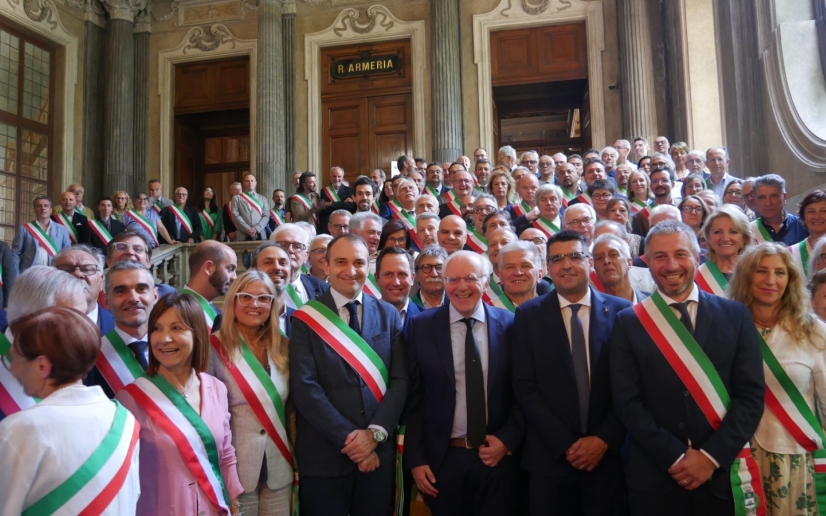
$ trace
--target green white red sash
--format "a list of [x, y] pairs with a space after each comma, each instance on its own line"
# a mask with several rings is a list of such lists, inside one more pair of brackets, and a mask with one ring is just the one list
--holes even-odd
[[123, 487], [129, 472], [140, 436], [140, 426], [134, 417], [117, 401], [111, 400], [117, 405], [112, 426], [89, 458], [75, 472], [59, 472], [67, 475], [65, 480], [22, 512], [22, 516], [70, 515], [97, 515], [102, 513], [111, 503]]
[[555, 224], [547, 219], [541, 217], [536, 220], [532, 221], [532, 225], [536, 228], [540, 230], [549, 238], [553, 236], [560, 231], [560, 228]]
[[588, 204], [589, 205], [593, 207], [593, 201], [590, 195], [586, 192], [583, 192], [577, 196], [576, 199], [582, 203]]
[[[633, 309], [643, 326], [689, 392], [713, 429], [718, 429], [731, 406], [731, 399], [716, 369], [703, 350], [666, 303], [659, 292], [655, 291], [650, 297], [634, 305]], [[762, 481], [757, 464], [750, 451], [750, 444], [746, 442], [729, 470], [734, 498], [735, 516], [750, 514], [765, 515], [765, 497], [763, 493]]]
[[304, 304], [300, 297], [300, 295], [292, 284], [287, 284], [285, 289], [287, 296], [285, 301], [287, 306], [296, 310]]
[[102, 242], [106, 245], [112, 240], [112, 236], [103, 224], [102, 222], [96, 219], [89, 220], [89, 223], [91, 228]]
[[491, 306], [509, 310], [514, 313], [516, 308], [504, 292], [496, 280], [495, 276], [492, 273], [487, 289], [483, 292], [482, 297], [483, 302]]
[[185, 229], [190, 236], [193, 232], [193, 227], [191, 222], [188, 216], [183, 209], [174, 204], [169, 206], [169, 208]]
[[214, 323], [214, 321], [217, 316], [217, 311], [203, 296], [187, 287], [181, 289], [181, 293], [186, 293], [191, 295], [196, 299], [203, 310], [206, 324], [211, 334]]
[[280, 210], [273, 208], [274, 209], [270, 209], [270, 215], [271, 219], [275, 222], [276, 227], [283, 225], [286, 221], [285, 222], [284, 216], [281, 215]]
[[367, 275], [363, 288], [364, 292], [371, 295], [377, 299], [381, 299], [382, 295], [380, 290], [377, 284], [374, 274], [372, 272]]
[[207, 210], [204, 209], [199, 212], [199, 216], [202, 222], [202, 228], [208, 228], [210, 235], [214, 233], [215, 228], [215, 224], [212, 218]]
[[444, 195], [445, 200], [448, 207], [452, 213], [458, 216], [462, 217], [461, 210], [461, 206], [460, 201], [457, 197], [453, 189], [447, 191]]
[[561, 200], [562, 205], [566, 207], [567, 208], [569, 204], [569, 201], [575, 198], [575, 197], [574, 193], [570, 193], [564, 188], [562, 188], [563, 196]]
[[48, 233], [41, 228], [37, 221], [33, 221], [24, 225], [24, 228], [28, 231], [38, 244], [41, 247], [46, 251], [49, 256], [53, 258], [59, 250], [57, 246]]
[[[305, 196], [297, 193], [292, 196], [292, 199], [295, 199], [304, 209], [308, 211], [313, 209], [313, 205], [309, 199]], [[312, 220], [313, 224], [317, 224], [317, 218], [316, 214], [312, 214]]]
[[[238, 386], [256, 417], [288, 464], [292, 464], [292, 455], [287, 435], [284, 402], [267, 372], [245, 343], [241, 341], [237, 359], [233, 360], [229, 358], [220, 341], [216, 335], [212, 335], [210, 341], [213, 348]], [[269, 358], [271, 370], [276, 367]]]
[[138, 213], [135, 209], [131, 209], [128, 213], [133, 220], [149, 235], [151, 240], [154, 245], [153, 247], [157, 247], [159, 243], [156, 234], [156, 228], [144, 217]]
[[763, 360], [766, 385], [765, 400], [766, 405], [798, 444], [813, 455], [815, 474], [816, 499], [819, 508], [826, 509], [826, 450], [824, 450], [826, 439], [820, 419], [808, 404], [799, 390], [788, 375], [762, 336], [759, 336]]
[[410, 237], [415, 248], [414, 250], [421, 251], [424, 247], [417, 235], [415, 219], [405, 210], [397, 200], [392, 200], [388, 205], [394, 218], [402, 222], [408, 231]]
[[96, 366], [114, 393], [118, 392], [144, 374], [144, 371], [131, 351], [114, 328], [101, 339], [101, 349], [96, 361]]
[[124, 388], [159, 428], [174, 441], [187, 467], [208, 499], [215, 505], [228, 512], [228, 499], [225, 489], [220, 467], [220, 459], [214, 437], [206, 424], [179, 392], [160, 375], [152, 377], [143, 376]]
[[317, 334], [353, 368], [363, 380], [379, 403], [383, 400], [389, 380], [387, 369], [378, 354], [352, 329], [335, 313], [319, 301], [311, 300], [294, 313], [294, 317], [303, 321]]
[[533, 209], [523, 200], [521, 203], [513, 205], [513, 211], [516, 213], [517, 217], [525, 215]]
[[163, 207], [162, 203], [161, 202], [159, 198], [151, 207], [156, 213], [160, 214]]
[[729, 283], [717, 265], [710, 262], [706, 262], [699, 267], [695, 276], [695, 280], [699, 288], [705, 292], [725, 298], [727, 296], [725, 291]]
[[484, 235], [482, 235], [476, 228], [470, 227], [472, 228], [468, 228], [468, 234], [467, 243], [476, 253], [480, 254], [484, 254], [488, 252], [488, 242]]
[[[25, 394], [21, 383], [4, 367], [0, 367], [0, 412], [7, 416], [34, 406], [38, 401], [34, 398]], [[0, 356], [8, 355], [11, 348], [11, 342], [6, 338], [4, 334], [0, 333]]]
[[327, 194], [328, 198], [333, 202], [341, 201], [341, 200], [336, 189], [334, 188], [332, 184], [327, 186], [324, 190]]
[[428, 184], [426, 186], [426, 192], [435, 197], [438, 199], [440, 197], [440, 193], [434, 188]]
[[65, 213], [61, 212], [62, 213], [58, 213], [56, 218], [57, 222], [66, 228], [69, 233], [70, 239], [73, 245], [79, 243], [79, 238], [77, 230], [72, 223], [71, 217], [67, 217]]
[[378, 214], [380, 213], [380, 209], [378, 201], [378, 199], [376, 199], [371, 205], [371, 210], [373, 213]]
[[595, 270], [591, 268], [589, 277], [590, 281], [590, 286], [602, 293], [605, 293], [605, 288], [603, 284], [597, 275]]
[[759, 217], [750, 223], [750, 227], [754, 237], [757, 243], [769, 242], [773, 242], [773, 239], [766, 228], [762, 221], [762, 217]]
[[804, 277], [808, 275], [808, 268], [810, 256], [810, 252], [808, 244], [808, 239], [804, 239], [803, 241], [793, 245], [788, 248], [791, 254], [793, 259], [798, 266], [800, 266]]
[[642, 199], [634, 198], [632, 202], [630, 203], [632, 212], [634, 214], [641, 212], [643, 213], [643, 217], [647, 219], [650, 215], [651, 204], [644, 201]]
[[252, 193], [242, 192], [240, 197], [247, 202], [253, 210], [257, 212], [259, 216], [263, 216], [263, 209], [260, 203], [253, 192]]

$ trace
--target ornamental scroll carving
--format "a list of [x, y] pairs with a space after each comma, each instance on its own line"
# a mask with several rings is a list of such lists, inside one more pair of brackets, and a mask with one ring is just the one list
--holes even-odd
[[22, 6], [25, 13], [28, 18], [37, 23], [44, 22], [53, 29], [57, 29], [58, 23], [56, 20], [56, 9], [51, 0], [10, 0], [11, 5]]
[[190, 49], [196, 49], [205, 52], [210, 52], [215, 50], [225, 44], [230, 44], [232, 49], [236, 47], [236, 39], [232, 33], [222, 24], [216, 24], [204, 30], [202, 27], [196, 27], [190, 30], [185, 39], [187, 42], [182, 51], [185, 55]]
[[359, 23], [360, 14], [365, 11], [352, 8], [345, 9], [339, 16], [339, 25], [332, 30], [339, 38], [344, 33], [350, 30], [358, 34], [366, 34], [372, 32], [378, 25], [386, 31], [393, 27], [394, 23], [391, 19], [389, 11], [384, 7], [378, 5], [374, 5], [366, 9], [366, 15], [368, 20], [366, 24]]
[[[551, 0], [542, 0], [539, 4], [533, 3], [529, 0], [519, 0], [522, 10], [529, 15], [538, 15], [547, 11], [551, 4]], [[572, 5], [570, 0], [557, 0], [560, 6], [556, 8], [556, 12], [560, 12], [570, 8]], [[512, 9], [512, 0], [509, 0], [507, 6], [500, 14], [504, 17], [510, 17], [506, 12]]]

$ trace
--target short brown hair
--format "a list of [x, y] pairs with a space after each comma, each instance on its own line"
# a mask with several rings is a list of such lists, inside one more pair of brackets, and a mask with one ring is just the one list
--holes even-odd
[[[158, 300], [149, 316], [149, 332], [150, 348], [152, 339], [153, 329], [159, 318], [169, 309], [175, 309], [178, 313], [183, 324], [187, 326], [193, 335], [193, 350], [191, 358], [191, 366], [197, 374], [203, 372], [208, 368], [209, 358], [209, 333], [207, 328], [203, 311], [199, 303], [192, 295], [184, 293], [171, 293]], [[160, 364], [150, 349], [148, 368], [146, 372], [148, 376], [155, 376]]]
[[29, 361], [42, 355], [46, 357], [53, 366], [49, 376], [57, 387], [80, 380], [92, 369], [99, 353], [101, 337], [98, 327], [88, 319], [86, 315], [74, 309], [63, 307], [51, 307], [22, 316], [11, 323], [10, 328], [13, 335], [13, 345], [18, 352]]

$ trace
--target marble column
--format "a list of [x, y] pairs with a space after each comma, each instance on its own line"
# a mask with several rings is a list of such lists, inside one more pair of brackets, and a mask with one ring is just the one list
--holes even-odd
[[688, 124], [688, 92], [687, 87], [690, 79], [685, 74], [686, 65], [683, 44], [684, 39], [683, 6], [682, 2], [675, 0], [661, 3], [661, 13], [663, 22], [661, 25], [663, 32], [666, 75], [667, 86], [666, 97], [668, 120], [667, 134], [671, 142], [683, 141], [688, 142], [691, 147], [695, 144], [690, 139]]
[[[85, 200], [87, 204], [92, 204], [103, 195], [103, 179], [104, 175], [103, 154], [103, 142], [104, 138], [103, 123], [103, 73], [100, 65], [104, 60], [106, 32], [102, 26], [106, 20], [91, 18], [84, 22], [85, 41], [84, 50], [83, 85], [83, 105], [82, 116], [83, 124], [81, 174], [81, 183], [85, 189]], [[60, 187], [65, 188], [70, 185], [66, 184]]]
[[146, 189], [149, 146], [149, 112], [150, 90], [150, 51], [149, 47], [151, 31], [150, 15], [144, 10], [136, 21], [134, 37], [135, 50], [134, 71], [134, 127], [133, 168], [133, 190], [129, 190], [130, 196], [133, 196], [135, 191]]
[[260, 192], [269, 199], [274, 188], [285, 188], [285, 150], [284, 83], [282, 23], [282, 13], [281, 0], [259, 0], [258, 7], [257, 76], [257, 94], [256, 173]]
[[285, 139], [285, 163], [283, 185], [290, 185], [292, 173], [297, 169], [296, 155], [295, 72], [295, 21], [296, 15], [295, 0], [283, 0], [284, 9], [282, 21], [283, 53], [283, 75]]
[[[461, 75], [462, 71], [460, 46], [461, 42], [459, 13], [460, 7], [460, 0], [432, 0], [432, 45], [433, 65], [432, 72], [433, 126], [432, 157], [437, 162], [455, 161], [464, 151], [463, 106]], [[424, 153], [426, 149], [413, 149], [417, 155]]]
[[620, 50], [620, 86], [622, 101], [622, 136], [632, 141], [639, 136], [646, 137], [650, 143], [657, 134], [656, 108], [654, 102], [653, 60], [652, 55], [649, 18], [645, 0], [618, 0], [617, 10]]

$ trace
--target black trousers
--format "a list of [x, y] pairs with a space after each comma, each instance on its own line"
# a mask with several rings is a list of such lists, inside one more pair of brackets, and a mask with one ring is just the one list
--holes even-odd
[[630, 516], [643, 516], [665, 514], [672, 516], [730, 516], [734, 514], [734, 503], [732, 499], [727, 500], [716, 497], [707, 486], [701, 486], [692, 492], [682, 489], [673, 489], [663, 493], [652, 493], [629, 490]]
[[551, 514], [562, 516], [623, 516], [625, 512], [623, 496], [623, 478], [619, 467], [616, 467], [616, 474], [592, 473], [577, 471], [563, 478], [550, 478], [532, 474], [530, 480], [530, 512], [532, 516], [543, 516]]
[[369, 473], [362, 473], [357, 470], [345, 476], [327, 477], [301, 476], [299, 494], [301, 515], [306, 516], [386, 516], [392, 514], [395, 488], [394, 464], [386, 464]]

